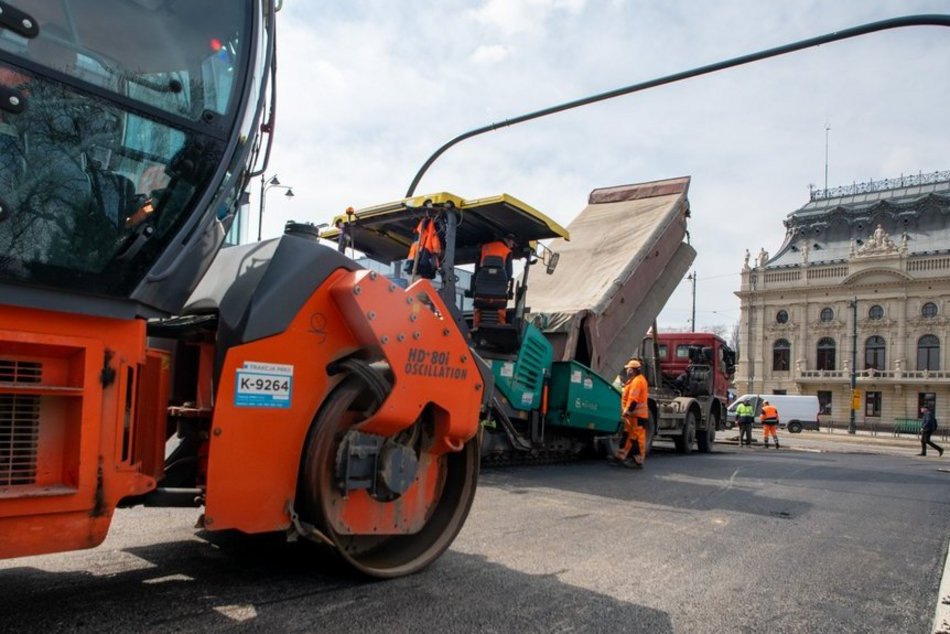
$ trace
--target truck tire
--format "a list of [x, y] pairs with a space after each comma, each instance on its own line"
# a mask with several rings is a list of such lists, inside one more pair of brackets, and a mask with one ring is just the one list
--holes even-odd
[[697, 442], [698, 450], [703, 453], [707, 453], [711, 451], [715, 442], [716, 432], [719, 422], [717, 414], [712, 414], [707, 422], [705, 430], [700, 430], [697, 435]]
[[790, 433], [799, 433], [803, 430], [802, 424], [798, 421], [791, 421], [787, 426], [787, 431]]
[[692, 450], [696, 435], [696, 419], [695, 412], [691, 410], [687, 412], [685, 419], [681, 435], [673, 437], [675, 447], [677, 451], [682, 454], [689, 454]]

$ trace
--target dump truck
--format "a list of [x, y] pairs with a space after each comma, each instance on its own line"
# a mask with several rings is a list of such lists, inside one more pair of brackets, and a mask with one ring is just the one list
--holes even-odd
[[[619, 433], [620, 395], [611, 378], [629, 357], [637, 356], [645, 333], [692, 262], [696, 252], [684, 241], [689, 210], [688, 196], [689, 177], [599, 189], [590, 194], [588, 207], [565, 228], [529, 205], [508, 194], [467, 200], [449, 193], [423, 195], [362, 209], [336, 218], [322, 237], [347, 244], [380, 262], [391, 263], [407, 259], [421, 223], [432, 219], [438, 224], [443, 247], [437, 279], [442, 294], [460, 328], [467, 333], [475, 351], [491, 368], [495, 387], [481, 445], [483, 462], [543, 462], [590, 455], [596, 450], [597, 438]], [[523, 264], [518, 280], [500, 280], [491, 266], [477, 266], [464, 293], [473, 305], [455, 304], [457, 267], [478, 264], [481, 246], [510, 235], [519, 241], [512, 256]], [[473, 319], [480, 302], [493, 306], [507, 304], [507, 315], [498, 324]]]
[[490, 377], [428, 279], [403, 289], [320, 243], [315, 234], [296, 231], [262, 242], [221, 249], [246, 203], [247, 188], [266, 167], [274, 126], [275, 2], [195, 0], [2, 3], [0, 14], [0, 459], [0, 559], [94, 547], [104, 539], [117, 508], [137, 505], [194, 507], [204, 531], [278, 532], [327, 545], [357, 571], [380, 578], [419, 571], [447, 549], [465, 521], [475, 493], [479, 464], [478, 429], [492, 391]]

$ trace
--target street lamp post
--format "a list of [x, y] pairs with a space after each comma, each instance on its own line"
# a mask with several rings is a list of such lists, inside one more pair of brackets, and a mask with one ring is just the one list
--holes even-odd
[[848, 433], [852, 435], [856, 433], [856, 413], [855, 409], [856, 379], [857, 349], [857, 301], [856, 297], [848, 303], [852, 310], [852, 356], [850, 376], [851, 398], [850, 416], [849, 421]]
[[289, 198], [295, 197], [291, 186], [282, 185], [278, 179], [276, 174], [269, 179], [265, 180], [265, 176], [261, 174], [261, 189], [259, 205], [259, 212], [258, 233], [257, 240], [261, 242], [262, 236], [262, 223], [265, 205], [266, 195], [267, 191], [274, 188], [287, 189], [285, 196]]

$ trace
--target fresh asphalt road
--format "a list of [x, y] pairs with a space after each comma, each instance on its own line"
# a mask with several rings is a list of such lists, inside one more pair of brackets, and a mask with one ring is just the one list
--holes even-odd
[[[307, 550], [259, 539], [229, 539], [213, 544], [194, 535], [195, 511], [143, 509], [118, 511], [107, 543], [91, 551], [0, 562], [0, 630], [20, 632], [130, 631], [519, 632], [874, 632], [929, 633], [950, 532], [950, 472], [950, 457], [915, 458], [902, 449], [883, 453], [856, 453], [854, 446], [802, 434], [779, 452], [718, 442], [712, 454], [679, 456], [661, 447], [642, 472], [609, 467], [601, 462], [484, 471], [473, 511], [453, 548], [425, 573], [382, 583], [354, 579]], [[825, 442], [822, 453], [808, 445]]]

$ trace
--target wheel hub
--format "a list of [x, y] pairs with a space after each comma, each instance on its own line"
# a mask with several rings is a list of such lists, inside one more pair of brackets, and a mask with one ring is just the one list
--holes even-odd
[[418, 457], [412, 448], [383, 437], [351, 430], [346, 434], [337, 451], [335, 470], [339, 487], [344, 493], [356, 490], [365, 490], [374, 498], [381, 501], [391, 501], [397, 499], [409, 489], [417, 478], [419, 467]]

